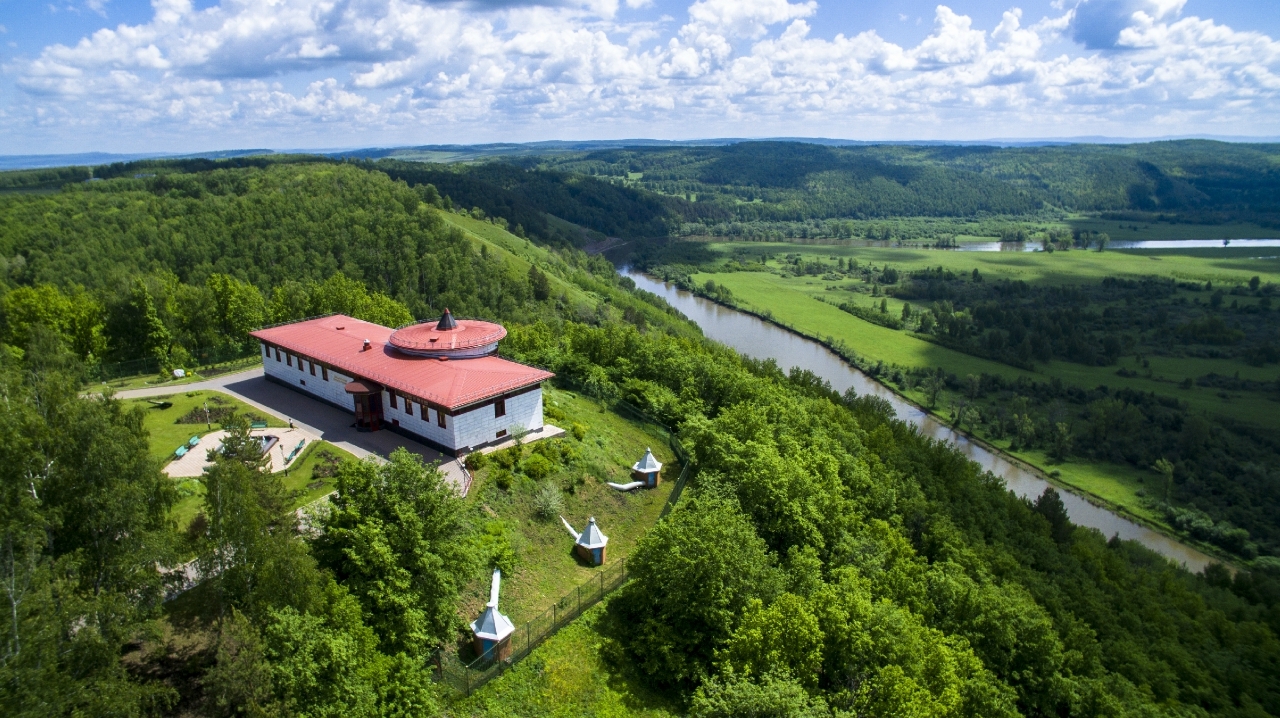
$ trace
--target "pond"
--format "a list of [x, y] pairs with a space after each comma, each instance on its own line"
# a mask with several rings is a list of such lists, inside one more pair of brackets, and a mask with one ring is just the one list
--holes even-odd
[[[1002, 478], [1010, 490], [1023, 497], [1036, 498], [1051, 484], [1038, 475], [975, 443], [853, 367], [822, 345], [755, 317], [712, 302], [625, 267], [619, 271], [634, 281], [638, 287], [662, 297], [701, 328], [705, 336], [729, 346], [750, 358], [775, 360], [784, 370], [796, 367], [809, 370], [827, 381], [840, 393], [852, 387], [859, 395], [872, 394], [889, 402], [899, 418], [914, 425], [925, 435], [950, 443], [983, 468]], [[1136, 541], [1192, 571], [1199, 571], [1215, 559], [1170, 537], [1131, 521], [1065, 490], [1059, 490], [1073, 523], [1099, 530], [1106, 536]]]

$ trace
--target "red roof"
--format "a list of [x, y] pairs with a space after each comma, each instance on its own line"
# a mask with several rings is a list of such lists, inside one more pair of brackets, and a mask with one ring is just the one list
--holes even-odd
[[[393, 329], [340, 314], [253, 331], [251, 336], [275, 346], [314, 359], [355, 377], [368, 379], [451, 410], [534, 385], [554, 377], [552, 373], [490, 355], [479, 358], [443, 360], [403, 354], [388, 344]], [[362, 350], [365, 340], [370, 341], [370, 349]]]
[[442, 330], [438, 328], [436, 319], [398, 329], [390, 335], [389, 343], [393, 346], [411, 352], [447, 352], [481, 348], [496, 343], [506, 336], [506, 330], [501, 325], [477, 320], [455, 320], [455, 328]]

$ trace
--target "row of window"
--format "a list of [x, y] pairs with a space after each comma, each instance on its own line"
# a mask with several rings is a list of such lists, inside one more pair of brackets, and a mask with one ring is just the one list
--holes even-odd
[[[499, 398], [494, 401], [495, 418], [506, 416], [505, 399]], [[390, 408], [398, 409], [398, 396], [394, 393], [388, 391]], [[446, 428], [446, 415], [437, 409], [437, 422], [439, 427]], [[404, 403], [404, 410], [407, 415], [413, 416], [413, 403], [406, 399]], [[292, 368], [294, 356], [284, 351], [283, 356], [288, 366]], [[321, 365], [320, 369], [323, 380], [327, 382], [329, 378], [327, 367]], [[317, 365], [313, 360], [309, 365], [309, 373], [313, 376], [317, 375], [316, 369]], [[276, 362], [282, 361], [282, 353], [279, 348], [275, 346], [274, 350]], [[423, 419], [429, 421], [429, 409], [422, 405], [421, 412]], [[264, 356], [269, 357], [272, 349], [263, 344]], [[298, 369], [303, 370], [305, 362], [299, 355], [298, 359]]]

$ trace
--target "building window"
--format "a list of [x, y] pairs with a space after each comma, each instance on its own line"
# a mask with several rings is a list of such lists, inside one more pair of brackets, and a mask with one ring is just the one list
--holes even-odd
[[270, 358], [270, 348], [264, 343], [262, 347], [264, 358]]
[[300, 384], [304, 386], [306, 385], [305, 379], [300, 379]]
[[322, 375], [322, 379], [327, 382], [329, 379], [327, 367], [321, 366]]
[[312, 361], [309, 365], [309, 373], [313, 376], [317, 375], [316, 374], [316, 369], [314, 361]]
[[289, 367], [293, 367], [293, 356], [286, 352], [286, 362]]
[[439, 427], [443, 428], [447, 428], [446, 417], [445, 413], [443, 411], [437, 410], [437, 422]]
[[506, 416], [505, 399], [497, 399], [494, 404], [495, 410], [495, 418]]
[[502, 438], [506, 436], [508, 432], [504, 429], [505, 430], [500, 430], [496, 433], [496, 437], [494, 438]]
[[407, 400], [404, 403], [405, 413], [411, 416], [413, 415], [413, 403]]
[[388, 392], [389, 396], [389, 404], [392, 409], [398, 408], [397, 401], [397, 396], [392, 392]]
[[276, 348], [275, 349], [275, 358], [277, 362], [281, 362], [281, 353], [278, 347]]

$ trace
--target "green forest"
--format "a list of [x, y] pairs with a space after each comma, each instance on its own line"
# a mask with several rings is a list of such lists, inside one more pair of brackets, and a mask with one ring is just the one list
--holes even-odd
[[[401, 452], [382, 465], [347, 460], [336, 469], [337, 495], [316, 524], [303, 526], [254, 447], [245, 417], [229, 416], [227, 448], [202, 477], [204, 521], [180, 529], [171, 514], [178, 493], [150, 452], [142, 409], [82, 390], [103, 364], [148, 360], [167, 370], [247, 353], [247, 330], [335, 310], [395, 326], [452, 312], [501, 320], [510, 330], [502, 355], [548, 368], [604, 406], [625, 400], [672, 429], [693, 457], [697, 472], [674, 510], [637, 539], [627, 562], [629, 579], [586, 630], [595, 656], [622, 677], [609, 689], [627, 694], [616, 714], [651, 714], [651, 703], [694, 716], [1280, 716], [1280, 561], [1265, 555], [1236, 570], [1216, 564], [1195, 576], [1138, 545], [1074, 526], [1055, 491], [1024, 501], [948, 445], [924, 438], [876, 398], [841, 395], [806, 370], [783, 371], [710, 342], [658, 297], [633, 290], [608, 261], [577, 249], [599, 233], [641, 237], [674, 232], [703, 199], [662, 199], [567, 166], [532, 168], [530, 180], [507, 169], [422, 167], [284, 157], [136, 163], [103, 169], [54, 191], [0, 193], [0, 343], [0, 587], [0, 707], [6, 715], [219, 715], [296, 716], [538, 715], [537, 703], [501, 690], [505, 676], [463, 702], [436, 678], [435, 658], [467, 640], [466, 587], [512, 556], [433, 467]], [[1109, 334], [1145, 321], [1144, 315], [1095, 312], [1088, 293], [1063, 299], [1091, 356], [1045, 328], [1045, 352], [1079, 362], [1106, 362]], [[952, 309], [984, 321], [983, 332], [1009, 332], [1008, 320], [985, 308], [1004, 284], [950, 277]], [[1219, 294], [1194, 291], [1224, 313], [1238, 300], [1240, 342], [1222, 347], [1246, 355], [1269, 319], [1242, 311], [1270, 294]], [[1106, 287], [1106, 291], [1151, 292], [1167, 304], [1170, 323], [1195, 322], [1202, 305], [1173, 303], [1168, 286]], [[208, 578], [177, 600], [171, 568], [192, 559]], [[966, 172], [993, 174], [987, 167], [927, 171], [913, 197]], [[1016, 302], [1040, 289], [1005, 288], [1015, 307], [1045, 327], [1062, 318]], [[852, 175], [878, 184], [883, 168], [849, 149]], [[903, 273], [878, 288], [929, 291], [928, 276]], [[575, 667], [543, 667], [553, 690], [572, 691]], [[1030, 189], [980, 199], [1012, 212]], [[1241, 193], [1241, 211], [1266, 212], [1264, 194]], [[804, 174], [837, 171], [819, 158], [805, 160]], [[505, 182], [506, 192], [483, 204], [487, 187]], [[609, 226], [592, 218], [591, 207], [612, 213]], [[547, 449], [520, 462], [545, 464]], [[495, 481], [489, 495], [516, 490]]]

